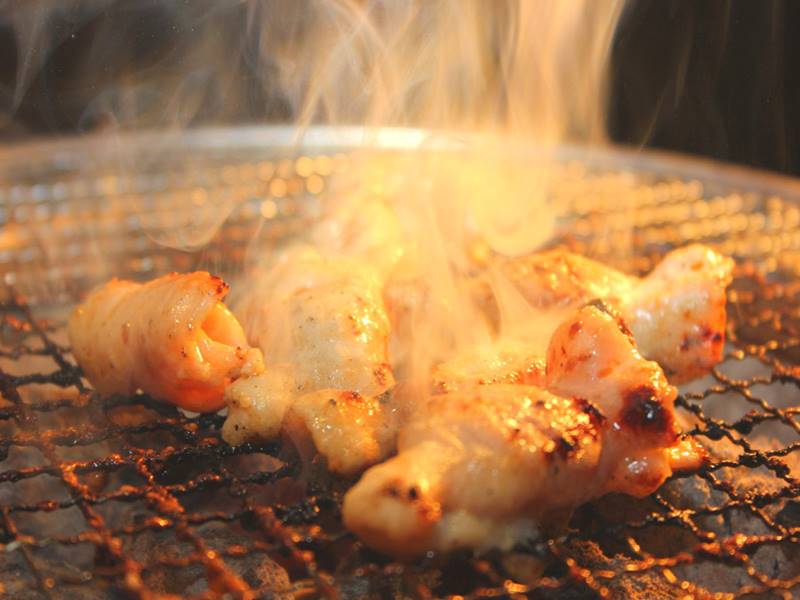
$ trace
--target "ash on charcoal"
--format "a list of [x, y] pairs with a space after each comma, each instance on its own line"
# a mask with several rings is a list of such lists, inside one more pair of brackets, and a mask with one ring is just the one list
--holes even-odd
[[[0, 550], [0, 598], [7, 598], [17, 600], [98, 600], [110, 598], [107, 586], [103, 584], [87, 586], [92, 580], [91, 570], [93, 565], [94, 547], [90, 544], [82, 544], [66, 548], [59, 548], [53, 545], [31, 551], [31, 560], [40, 580], [38, 581], [25, 557], [20, 549], [13, 550], [6, 547], [5, 551]], [[39, 589], [42, 583], [49, 589], [47, 595]]]
[[[47, 465], [48, 461], [38, 448], [31, 446], [14, 446], [8, 448], [5, 455], [5, 459], [2, 463], [4, 470], [10, 470], [24, 468], [42, 467]], [[3, 497], [3, 492], [0, 491], [0, 504], [2, 504]], [[6, 493], [10, 496], [10, 490], [13, 488], [8, 488], [9, 492]], [[0, 486], [0, 490], [5, 489]]]
[[337, 578], [336, 587], [338, 592], [343, 599], [413, 598], [419, 594], [420, 588], [433, 590], [440, 589], [447, 589], [449, 593], [455, 593], [469, 587], [471, 582], [469, 578], [464, 579], [463, 575], [469, 572], [469, 566], [462, 573], [462, 578], [457, 584], [448, 586], [444, 581], [448, 576], [437, 569], [433, 569], [418, 573], [414, 573], [412, 568], [401, 568], [377, 569], [372, 572], [350, 576], [341, 576]]
[[740, 566], [730, 565], [713, 560], [702, 560], [689, 564], [676, 566], [673, 570], [678, 579], [694, 582], [702, 582], [701, 588], [705, 589], [708, 593], [733, 593], [737, 591], [743, 586], [754, 583], [753, 579], [747, 574], [744, 568]]
[[[598, 581], [603, 585], [607, 587], [610, 593], [610, 597], [629, 600], [674, 600], [686, 597], [686, 592], [666, 578], [659, 569], [655, 568], [641, 571], [626, 571], [631, 562], [631, 557], [623, 555], [606, 556], [595, 542], [587, 541], [575, 541], [568, 546], [570, 554], [578, 563], [594, 571], [606, 571], [616, 574], [612, 579]], [[545, 596], [554, 600], [568, 597], [555, 591]]]
[[[188, 565], [178, 568], [159, 561], [165, 560], [190, 559], [196, 551], [192, 546], [177, 539], [173, 532], [152, 532], [148, 531], [136, 536], [126, 549], [131, 557], [149, 566], [143, 574], [148, 586], [160, 593], [194, 595], [204, 593], [209, 587], [207, 569], [197, 560], [189, 560]], [[195, 531], [204, 541], [209, 549], [214, 550], [222, 557], [228, 567], [246, 582], [250, 587], [259, 591], [259, 598], [281, 600], [288, 600], [293, 597], [288, 572], [262, 551], [252, 551], [242, 556], [230, 556], [228, 550], [241, 548], [250, 536], [229, 524], [210, 522], [197, 527]]]
[[[238, 558], [227, 558], [226, 562], [256, 593], [256, 599], [261, 600], [294, 600], [293, 587], [285, 570], [268, 556], [262, 553], [255, 553]], [[208, 584], [204, 574], [195, 568], [192, 570], [196, 577], [193, 582], [183, 590], [179, 590], [172, 593], [182, 593], [186, 595], [193, 595], [200, 594], [208, 590]]]
[[[775, 580], [796, 577], [800, 574], [800, 548], [796, 542], [787, 541], [780, 543], [769, 543], [756, 550], [752, 556], [750, 562], [758, 571]], [[795, 520], [793, 526], [797, 526], [800, 521]]]
[[37, 590], [37, 582], [21, 551], [9, 549], [7, 546], [4, 551], [0, 549], [0, 597], [15, 598], [22, 600], [46, 600], [46, 596], [41, 592]]

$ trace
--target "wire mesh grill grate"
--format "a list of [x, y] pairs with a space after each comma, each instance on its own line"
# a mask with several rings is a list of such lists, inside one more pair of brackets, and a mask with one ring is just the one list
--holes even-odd
[[[340, 500], [349, 483], [329, 477], [322, 464], [303, 468], [294, 448], [284, 442], [230, 448], [220, 440], [221, 415], [192, 416], [143, 396], [99, 400], [86, 385], [68, 353], [60, 317], [39, 304], [30, 306], [9, 288], [0, 309], [0, 596], [19, 598], [154, 598], [169, 594], [194, 598], [375, 597], [514, 597], [571, 598], [794, 597], [800, 588], [800, 293], [795, 270], [797, 207], [776, 197], [730, 193], [705, 200], [710, 190], [697, 182], [627, 183], [608, 173], [609, 191], [597, 194], [598, 180], [581, 170], [582, 189], [571, 183], [559, 243], [631, 271], [645, 272], [668, 248], [694, 240], [706, 241], [737, 257], [739, 264], [729, 295], [728, 341], [725, 358], [711, 376], [684, 387], [677, 405], [683, 423], [715, 456], [700, 473], [675, 477], [645, 501], [612, 495], [578, 509], [565, 535], [500, 554], [433, 556], [414, 564], [399, 564], [366, 549], [340, 525]], [[622, 200], [611, 191], [628, 190]]]

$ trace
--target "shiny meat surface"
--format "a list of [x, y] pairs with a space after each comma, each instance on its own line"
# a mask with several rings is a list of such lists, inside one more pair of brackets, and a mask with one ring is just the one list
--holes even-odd
[[221, 301], [229, 289], [221, 279], [203, 271], [186, 274], [171, 274], [143, 284], [115, 279], [94, 291], [71, 315], [68, 322], [68, 334], [75, 358], [94, 387], [102, 395], [134, 393], [137, 389], [186, 409], [199, 412], [216, 411], [224, 406], [223, 391], [236, 377], [260, 370], [262, 363], [260, 351], [249, 347], [242, 327]]
[[342, 475], [353, 475], [386, 458], [394, 448], [396, 431], [393, 414], [386, 398], [363, 396], [354, 392], [331, 390], [322, 390], [299, 397], [292, 406], [289, 418], [296, 417], [309, 433], [318, 452], [326, 457], [329, 469]]
[[577, 505], [612, 491], [642, 496], [654, 491], [675, 468], [688, 468], [699, 463], [703, 456], [677, 434], [673, 406], [676, 390], [668, 384], [659, 366], [642, 358], [624, 324], [603, 305], [589, 305], [559, 327], [550, 341], [546, 378], [547, 388], [505, 384], [477, 386], [433, 397], [400, 430], [397, 456], [368, 470], [345, 498], [343, 516], [346, 524], [372, 547], [397, 556], [416, 556], [430, 550], [446, 551], [457, 548], [509, 548], [516, 541], [535, 536], [542, 523], [562, 522]]
[[498, 384], [433, 397], [400, 432], [398, 456], [368, 470], [346, 496], [343, 508], [344, 523], [369, 545], [391, 555], [413, 557], [431, 550], [444, 551], [460, 548], [510, 547], [516, 540], [514, 529], [530, 534], [537, 518], [545, 518], [552, 511], [588, 500], [597, 486], [589, 482], [595, 477], [601, 449], [598, 426], [589, 405], [565, 398], [559, 398], [537, 387]]
[[[676, 447], [684, 449], [675, 417], [674, 404], [677, 391], [668, 381], [658, 364], [641, 357], [631, 332], [617, 314], [605, 304], [595, 301], [579, 311], [576, 317], [560, 325], [553, 335], [547, 353], [546, 379], [548, 389], [557, 395], [585, 398], [595, 406], [605, 418], [604, 437], [604, 456], [614, 468], [609, 473], [606, 491], [616, 491], [638, 496], [650, 495], [671, 474]], [[702, 459], [699, 453], [693, 460]], [[682, 463], [680, 469], [688, 468]]]
[[290, 250], [265, 272], [254, 274], [254, 284], [235, 306], [236, 312], [247, 326], [248, 338], [262, 349], [267, 365], [279, 365], [290, 370], [298, 393], [327, 389], [351, 391], [366, 395], [380, 395], [395, 383], [388, 358], [389, 321], [381, 294], [380, 282], [372, 269], [366, 264], [354, 259], [322, 256], [308, 247], [298, 247]]
[[238, 308], [249, 328], [250, 337], [264, 352], [267, 368], [263, 375], [238, 381], [225, 393], [230, 413], [223, 428], [223, 437], [230, 444], [240, 444], [249, 440], [274, 438], [284, 427], [290, 427], [293, 435], [305, 435], [311, 438], [318, 451], [327, 458], [330, 469], [343, 474], [352, 474], [386, 457], [394, 444], [393, 416], [378, 399], [395, 383], [388, 357], [389, 322], [381, 293], [381, 285], [373, 270], [359, 260], [342, 257], [323, 257], [309, 247], [297, 246], [277, 259], [258, 281], [259, 285], [244, 298]]
[[726, 288], [732, 279], [733, 261], [701, 245], [693, 245], [670, 252], [648, 276], [641, 280], [629, 302], [619, 306], [624, 318], [633, 332], [645, 356], [660, 363], [670, 379], [675, 382], [687, 381], [706, 374], [721, 360], [724, 347], [726, 316]]
[[314, 391], [321, 388], [346, 390], [371, 395], [380, 394], [395, 383], [388, 359], [387, 342], [390, 330], [379, 289], [368, 281], [354, 278], [296, 291], [286, 302], [291, 345], [294, 349], [296, 382], [299, 391]]
[[517, 288], [529, 303], [537, 308], [546, 309], [578, 306], [594, 299], [602, 299], [619, 311], [633, 333], [644, 356], [658, 362], [673, 382], [684, 382], [703, 375], [719, 362], [724, 348], [726, 287], [731, 281], [733, 262], [705, 246], [695, 244], [670, 252], [649, 275], [641, 279], [625, 275], [610, 267], [564, 250], [556, 250], [505, 260], [500, 264], [500, 270]]
[[396, 415], [387, 393], [377, 397], [361, 395], [355, 392], [330, 389], [323, 389], [308, 393], [298, 393], [293, 380], [288, 375], [291, 369], [287, 368], [273, 368], [259, 375], [237, 380], [225, 391], [230, 413], [223, 426], [223, 438], [232, 445], [238, 445], [252, 440], [276, 438], [283, 432], [302, 446], [310, 442], [319, 454], [325, 457], [330, 470], [342, 475], [353, 475], [384, 459], [394, 450], [396, 435]]
[[538, 355], [535, 349], [523, 343], [510, 341], [499, 341], [486, 347], [470, 348], [451, 359], [436, 366], [432, 375], [434, 392], [439, 393], [455, 392], [479, 385], [509, 384], [542, 385], [545, 379], [545, 359]]

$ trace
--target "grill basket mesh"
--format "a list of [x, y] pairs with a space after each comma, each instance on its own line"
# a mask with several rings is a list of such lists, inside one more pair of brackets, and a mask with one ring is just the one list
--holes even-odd
[[[137, 169], [138, 176], [120, 177], [119, 163], [85, 165], [87, 158], [54, 154], [39, 167], [6, 158], [0, 209], [0, 269], [6, 284], [0, 316], [0, 596], [12, 598], [153, 598], [163, 594], [202, 598], [375, 597], [514, 597], [573, 598], [794, 597], [800, 587], [800, 282], [797, 276], [800, 212], [792, 197], [706, 180], [660, 174], [616, 164], [587, 167], [584, 162], [564, 161], [553, 193], [562, 212], [557, 243], [633, 272], [646, 272], [668, 249], [692, 241], [704, 241], [737, 258], [737, 274], [729, 293], [726, 357], [711, 376], [682, 388], [677, 405], [684, 424], [713, 454], [713, 462], [696, 474], [673, 478], [649, 498], [605, 497], [578, 510], [564, 536], [502, 553], [427, 558], [414, 564], [397, 564], [361, 546], [339, 523], [340, 500], [348, 484], [329, 477], [321, 464], [303, 472], [293, 447], [276, 443], [229, 448], [219, 437], [223, 416], [191, 416], [142, 396], [99, 400], [86, 384], [66, 349], [61, 307], [110, 274], [139, 277], [200, 267], [229, 272], [243, 257], [249, 242], [265, 222], [273, 235], [285, 236], [300, 228], [306, 209], [323, 198], [330, 178], [348, 167], [348, 154], [320, 151], [289, 160], [272, 152], [206, 150]], [[190, 253], [164, 249], [142, 234], [138, 218], [159, 208], [153, 230], [190, 204], [197, 208], [226, 202], [233, 208], [221, 231], [202, 251]]]

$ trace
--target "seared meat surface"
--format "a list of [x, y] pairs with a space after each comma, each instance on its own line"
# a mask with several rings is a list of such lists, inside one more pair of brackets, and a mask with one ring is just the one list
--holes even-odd
[[396, 437], [395, 415], [386, 396], [375, 397], [363, 396], [354, 392], [331, 390], [320, 390], [300, 397], [293, 403], [289, 417], [289, 427], [301, 427], [308, 431], [317, 451], [327, 458], [328, 466], [331, 470], [344, 475], [356, 475], [366, 467], [384, 459], [393, 451]]
[[432, 397], [400, 428], [397, 456], [368, 470], [346, 496], [343, 511], [345, 523], [371, 546], [398, 556], [417, 556], [429, 550], [445, 551], [457, 548], [510, 547], [515, 542], [535, 535], [541, 523], [562, 519], [581, 503], [613, 491], [643, 496], [653, 492], [675, 468], [687, 468], [701, 460], [701, 454], [678, 435], [673, 406], [676, 393], [657, 364], [642, 358], [626, 326], [603, 306], [589, 305], [561, 325], [553, 335], [548, 351], [545, 388], [522, 385], [479, 385]]
[[367, 395], [377, 395], [392, 387], [394, 380], [388, 359], [387, 348], [390, 326], [381, 294], [380, 282], [372, 269], [361, 261], [340, 257], [323, 257], [308, 246], [290, 249], [265, 271], [254, 274], [252, 287], [240, 301], [234, 304], [234, 309], [246, 325], [248, 337], [264, 351], [266, 365], [281, 365], [282, 369], [289, 369], [298, 393], [327, 389], [341, 389]]

